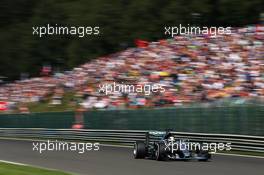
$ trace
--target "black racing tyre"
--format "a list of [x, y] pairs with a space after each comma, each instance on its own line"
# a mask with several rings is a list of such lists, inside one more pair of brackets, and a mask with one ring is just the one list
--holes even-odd
[[211, 154], [209, 152], [201, 151], [201, 153], [200, 154], [205, 158], [203, 159], [198, 160], [200, 161], [208, 161], [208, 159], [211, 159]]
[[185, 156], [183, 152], [179, 150], [177, 153], [179, 156], [179, 157], [183, 159]]
[[165, 144], [163, 143], [157, 143], [156, 146], [155, 155], [155, 159], [158, 161], [162, 161], [166, 160], [166, 155]]
[[147, 150], [146, 152], [146, 147], [145, 143], [141, 141], [137, 141], [134, 145], [134, 147], [133, 154], [135, 159], [142, 159], [146, 157], [146, 154]]

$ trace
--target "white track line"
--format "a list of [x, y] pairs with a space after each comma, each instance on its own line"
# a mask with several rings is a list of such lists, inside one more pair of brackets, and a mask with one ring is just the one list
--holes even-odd
[[1, 160], [0, 161], [0, 162], [10, 164], [22, 166], [29, 166], [29, 165], [21, 163], [11, 161]]
[[264, 159], [264, 157], [260, 156], [246, 155], [237, 154], [233, 154], [229, 153], [231, 154], [227, 153], [215, 153], [213, 154], [228, 156], [235, 156], [240, 157], [253, 158], [259, 158]]

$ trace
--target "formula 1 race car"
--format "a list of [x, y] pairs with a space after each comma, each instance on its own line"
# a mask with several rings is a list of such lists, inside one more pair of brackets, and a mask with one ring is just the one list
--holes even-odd
[[[208, 150], [202, 150], [200, 146], [198, 145], [202, 143], [194, 143], [195, 144], [196, 144], [194, 149], [190, 149], [189, 145], [193, 144], [193, 142], [183, 139], [178, 139], [169, 131], [163, 132], [156, 131], [152, 132], [147, 132], [145, 141], [139, 141], [135, 142], [134, 147], [133, 153], [135, 159], [143, 159], [145, 158], [152, 159], [160, 161], [171, 160], [187, 160], [185, 161], [191, 160], [208, 161], [211, 157], [211, 155]], [[158, 139], [151, 139], [150, 140], [151, 136], [153, 136], [161, 138], [162, 139], [156, 140]]]

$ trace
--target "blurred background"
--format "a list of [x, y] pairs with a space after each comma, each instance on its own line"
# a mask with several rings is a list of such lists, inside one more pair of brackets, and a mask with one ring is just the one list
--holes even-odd
[[[87, 1], [83, 0], [72, 1], [64, 0], [42, 0], [38, 1], [30, 0], [1, 0], [0, 5], [0, 40], [1, 44], [0, 55], [0, 107], [2, 112], [15, 113], [19, 112], [23, 113], [53, 111], [78, 111], [105, 109], [132, 109], [189, 106], [211, 106], [262, 105], [264, 94], [264, 51], [263, 40], [264, 4], [263, 0], [202, 0], [198, 1], [174, 0], [114, 0], [110, 2], [106, 0]], [[62, 26], [100, 26], [100, 35], [96, 36], [91, 35], [81, 38], [69, 35], [50, 35], [39, 37], [32, 35], [32, 26], [45, 26], [48, 24]], [[232, 34], [213, 37], [207, 35], [187, 36], [177, 36], [169, 39], [164, 33], [164, 26], [180, 26], [178, 24], [194, 26], [232, 27]], [[164, 93], [152, 93], [148, 95], [141, 93], [114, 93], [107, 95], [98, 92], [98, 84], [117, 82], [136, 85], [160, 83], [166, 88]]]

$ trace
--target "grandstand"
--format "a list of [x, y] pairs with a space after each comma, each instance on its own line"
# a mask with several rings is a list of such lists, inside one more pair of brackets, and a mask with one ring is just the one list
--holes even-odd
[[[236, 98], [243, 99], [257, 99], [263, 102], [264, 98], [264, 42], [263, 33], [259, 33], [256, 28], [251, 26], [232, 30], [232, 35], [218, 35], [214, 37], [207, 35], [183, 36], [177, 36], [171, 39], [162, 40], [155, 42], [148, 42], [144, 41], [144, 45], [138, 45], [138, 47], [130, 48], [112, 55], [101, 57], [68, 71], [58, 74], [45, 75], [41, 77], [28, 79], [22, 81], [18, 81], [0, 86], [0, 101], [6, 102], [9, 111], [15, 110], [22, 105], [22, 108], [32, 103], [36, 104], [46, 102], [54, 106], [62, 104], [62, 99], [70, 93], [74, 93], [72, 97], [67, 103], [73, 103], [77, 106], [81, 106], [87, 109], [115, 109], [161, 107], [170, 107], [188, 104], [208, 102], [209, 103], [220, 100]], [[106, 83], [113, 83], [113, 82], [136, 85], [141, 84], [162, 84], [165, 90], [164, 92], [153, 92], [147, 95], [143, 93], [127, 93], [117, 92], [105, 94], [98, 91], [100, 85]]]

